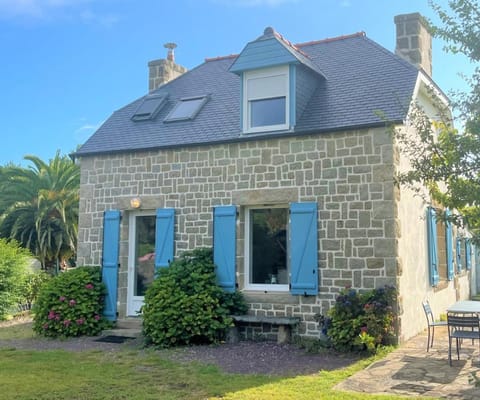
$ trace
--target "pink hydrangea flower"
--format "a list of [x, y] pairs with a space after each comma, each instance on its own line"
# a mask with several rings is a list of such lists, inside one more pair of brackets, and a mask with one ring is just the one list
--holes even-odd
[[82, 318], [76, 320], [77, 325], [81, 325], [86, 321]]
[[73, 299], [72, 298], [69, 302], [70, 307], [71, 306], [74, 306], [76, 303], [77, 302]]
[[65, 326], [69, 326], [71, 324], [71, 320], [67, 319], [63, 321], [63, 323]]
[[91, 289], [95, 288], [94, 287], [92, 283], [89, 283], [85, 285], [85, 288], [90, 290]]
[[63, 296], [60, 296], [59, 299], [60, 302], [63, 302], [67, 299]]
[[50, 320], [54, 319], [56, 315], [54, 311], [52, 310], [51, 310], [48, 315], [48, 319]]
[[100, 315], [96, 314], [94, 317], [94, 318], [96, 321], [100, 320], [101, 316], [100, 318]]

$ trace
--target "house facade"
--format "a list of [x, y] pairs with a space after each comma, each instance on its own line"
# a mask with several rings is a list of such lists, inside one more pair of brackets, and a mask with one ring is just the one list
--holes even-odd
[[[244, 48], [240, 55], [207, 59], [204, 63], [170, 81], [151, 86], [149, 94], [116, 111], [75, 154], [81, 169], [78, 265], [102, 265], [104, 280], [108, 289], [106, 315], [112, 320], [138, 315], [146, 289], [158, 268], [168, 268], [169, 262], [184, 251], [200, 247], [213, 247], [219, 283], [226, 291], [240, 290], [245, 295], [251, 315], [296, 316], [302, 319], [296, 334], [318, 338], [320, 329], [313, 316], [326, 313], [344, 286], [367, 290], [391, 284], [398, 288], [397, 321], [399, 342], [425, 329], [420, 301], [428, 298], [434, 309], [441, 310], [458, 299], [469, 298], [474, 271], [470, 242], [437, 219], [423, 201], [395, 183], [395, 174], [407, 167], [390, 128], [408, 129], [407, 113], [414, 100], [435, 116], [436, 105], [429, 95], [435, 86], [431, 79], [431, 40], [420, 14], [397, 16], [397, 56], [367, 38], [364, 33], [294, 45], [270, 28]], [[276, 331], [257, 325], [249, 333], [270, 336]], [[162, 66], [176, 65], [172, 52]], [[155, 74], [158, 63], [150, 63], [150, 72]]]

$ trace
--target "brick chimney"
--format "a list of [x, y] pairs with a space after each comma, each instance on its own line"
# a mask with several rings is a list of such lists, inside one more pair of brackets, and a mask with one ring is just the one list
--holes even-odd
[[174, 79], [187, 71], [188, 70], [184, 67], [175, 63], [174, 50], [177, 46], [175, 43], [167, 43], [163, 46], [168, 49], [167, 58], [165, 59], [151, 60], [153, 61], [148, 62], [149, 74], [149, 92], [150, 92], [156, 89], [160, 86]]
[[425, 18], [418, 13], [412, 13], [394, 16], [394, 21], [396, 25], [396, 46], [395, 53], [419, 68], [422, 68], [430, 77], [432, 74], [432, 38], [429, 29], [429, 25]]

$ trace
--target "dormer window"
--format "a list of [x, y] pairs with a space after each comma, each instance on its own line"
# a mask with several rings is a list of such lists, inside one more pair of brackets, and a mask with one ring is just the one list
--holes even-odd
[[288, 66], [282, 66], [280, 67], [267, 68], [251, 71], [244, 72], [243, 91], [243, 124], [245, 133], [280, 130], [289, 129], [289, 70]]

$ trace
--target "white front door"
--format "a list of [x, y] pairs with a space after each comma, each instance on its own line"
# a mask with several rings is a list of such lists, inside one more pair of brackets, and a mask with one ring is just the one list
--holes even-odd
[[155, 243], [155, 236], [156, 216], [151, 212], [140, 211], [129, 214], [129, 231], [128, 274], [127, 299], [127, 316], [137, 316], [144, 302], [144, 296], [147, 288], [154, 279]]

